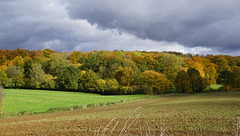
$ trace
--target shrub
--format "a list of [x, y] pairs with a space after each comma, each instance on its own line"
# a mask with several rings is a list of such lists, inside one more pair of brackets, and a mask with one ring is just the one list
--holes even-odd
[[150, 90], [149, 86], [145, 85], [140, 85], [138, 86], [134, 86], [132, 87], [133, 91], [133, 94], [149, 94]]
[[133, 89], [131, 87], [127, 86], [122, 86], [124, 87], [120, 87], [120, 94], [133, 94]]

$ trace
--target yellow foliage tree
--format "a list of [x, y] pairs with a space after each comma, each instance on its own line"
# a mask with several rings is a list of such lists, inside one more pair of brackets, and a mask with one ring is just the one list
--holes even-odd
[[130, 86], [131, 83], [134, 79], [134, 72], [132, 68], [131, 67], [127, 68], [127, 67], [122, 68], [124, 67], [119, 67], [116, 71], [115, 75], [115, 79], [117, 80], [120, 85], [126, 86]]
[[156, 94], [163, 93], [165, 89], [167, 89], [169, 86], [171, 82], [168, 80], [165, 74], [159, 73], [152, 70], [147, 70], [149, 71], [144, 71], [141, 76], [142, 76], [144, 84], [152, 88], [153, 89], [153, 93]]

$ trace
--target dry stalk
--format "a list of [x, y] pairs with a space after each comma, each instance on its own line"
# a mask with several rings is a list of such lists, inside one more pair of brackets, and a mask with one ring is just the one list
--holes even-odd
[[119, 122], [118, 120], [115, 125], [111, 131], [112, 132], [108, 135], [111, 136], [112, 133]]
[[239, 136], [240, 123], [240, 118], [238, 117], [237, 116], [237, 120], [236, 129], [235, 136]]
[[133, 111], [131, 115], [125, 124], [119, 135], [120, 136], [122, 136], [126, 129], [128, 123], [136, 111], [137, 111], [143, 107], [139, 107], [137, 108]]
[[101, 125], [97, 131], [95, 129], [94, 134], [94, 136], [98, 136], [99, 134], [99, 132], [102, 126]]
[[[140, 107], [137, 108], [133, 111], [131, 115], [128, 119], [124, 125], [123, 129], [122, 127], [120, 134], [119, 132], [119, 136], [131, 135], [130, 134], [130, 130], [128, 133], [129, 128], [131, 127], [133, 123], [138, 121], [138, 123], [140, 127], [140, 135], [143, 136], [143, 129], [141, 124], [139, 118], [141, 115], [142, 114], [138, 114], [132, 121], [130, 121], [138, 110], [142, 108]], [[106, 134], [106, 133], [113, 121], [117, 119], [118, 118], [113, 118], [107, 125], [106, 127], [101, 130], [102, 127], [101, 125], [100, 128], [96, 131], [95, 129], [94, 133], [94, 136], [100, 136], [98, 135], [105, 136]], [[146, 130], [146, 136], [154, 136], [156, 135], [155, 128], [153, 128], [153, 129], [154, 132], [152, 134], [151, 129], [148, 122], [146, 120], [147, 129], [146, 127], [147, 132]], [[160, 117], [161, 121], [161, 132], [160, 136], [163, 136], [165, 131], [166, 131], [167, 127], [163, 127], [165, 126], [164, 121], [166, 120], [163, 121]], [[110, 134], [108, 135], [110, 136], [114, 133], [113, 132], [118, 124], [119, 123], [119, 119], [115, 124], [111, 130]], [[101, 131], [103, 132], [101, 134], [100, 130]], [[166, 116], [165, 114], [164, 118], [165, 120], [165, 115]]]
[[126, 129], [123, 135], [125, 135], [125, 134], [127, 131], [131, 126], [140, 116], [140, 113], [130, 124]]
[[107, 125], [107, 126], [103, 129], [102, 136], [105, 136], [105, 132], [106, 132], [109, 126], [116, 118], [113, 118]]

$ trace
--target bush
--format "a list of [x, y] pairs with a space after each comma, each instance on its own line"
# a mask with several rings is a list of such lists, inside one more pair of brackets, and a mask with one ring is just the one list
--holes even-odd
[[133, 91], [133, 94], [149, 94], [150, 90], [150, 88], [146, 85], [140, 85], [138, 86], [134, 86], [132, 87]]
[[133, 89], [131, 87], [127, 86], [123, 86], [122, 88], [121, 86], [119, 90], [121, 91], [119, 93], [124, 95], [127, 94], [133, 94]]

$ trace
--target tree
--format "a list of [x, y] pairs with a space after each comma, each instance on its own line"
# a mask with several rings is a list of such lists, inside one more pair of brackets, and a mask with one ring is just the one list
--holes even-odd
[[146, 71], [142, 73], [142, 77], [144, 84], [152, 88], [153, 89], [153, 93], [156, 94], [163, 93], [165, 89], [167, 89], [169, 86], [171, 82], [168, 80], [165, 74], [159, 73], [152, 70], [147, 70], [149, 71]]
[[24, 77], [23, 70], [20, 68], [16, 66], [12, 66], [8, 67], [8, 68], [6, 72], [9, 79], [10, 80], [6, 80], [6, 82], [2, 84], [6, 85], [6, 87], [11, 87], [18, 88], [23, 87], [25, 83], [24, 82]]
[[190, 80], [188, 75], [187, 72], [186, 73], [183, 69], [182, 71], [179, 71], [175, 79], [175, 82], [174, 82], [176, 89], [177, 92], [182, 93], [188, 93], [192, 92], [192, 90], [190, 86]]
[[97, 91], [97, 80], [101, 78], [99, 76], [98, 74], [94, 72], [90, 69], [91, 70], [85, 71], [81, 71], [81, 78], [80, 83], [81, 83], [79, 88], [89, 91], [93, 93], [93, 92]]
[[235, 75], [235, 85], [236, 83], [235, 87], [237, 88], [240, 88], [240, 67], [234, 67], [233, 72]]
[[226, 71], [231, 71], [231, 66], [230, 68], [227, 58], [226, 60], [226, 56], [222, 55], [217, 55], [215, 56], [208, 56], [208, 57], [212, 63], [216, 64], [218, 66], [217, 71], [219, 73], [222, 71], [228, 70]]
[[224, 85], [225, 88], [229, 91], [233, 89], [236, 84], [235, 77], [236, 77], [234, 73], [227, 70], [223, 70], [225, 71], [221, 71], [217, 79], [217, 83], [220, 84]]
[[61, 70], [57, 77], [57, 84], [59, 89], [72, 90], [77, 90], [79, 86], [79, 84], [81, 77], [81, 73], [80, 69], [76, 68], [73, 66], [68, 66], [70, 67], [66, 67]]
[[98, 92], [100, 93], [104, 93], [106, 89], [106, 81], [102, 79], [98, 79], [96, 82], [96, 87]]
[[153, 55], [149, 55], [147, 53], [144, 57], [144, 60], [146, 65], [149, 70], [153, 70], [155, 65], [156, 61], [152, 56]]
[[24, 74], [25, 78], [30, 78], [30, 71], [32, 67], [32, 65], [34, 62], [31, 58], [27, 60], [26, 61], [24, 64]]
[[201, 93], [199, 92], [201, 92], [209, 85], [206, 79], [200, 76], [200, 73], [197, 69], [193, 68], [189, 68], [187, 71], [190, 81], [191, 88], [193, 92]]
[[0, 71], [0, 84], [1, 84], [7, 79], [7, 75], [1, 70]]
[[206, 57], [201, 57], [195, 56], [191, 58], [193, 59], [187, 62], [188, 63], [188, 67], [192, 67], [197, 69], [198, 70], [199, 70], [201, 76], [205, 78], [212, 84], [216, 84], [216, 77], [217, 73], [216, 66], [217, 68], [216, 64], [211, 63], [209, 59], [204, 58]]
[[67, 67], [72, 66], [71, 62], [65, 59], [63, 55], [59, 53], [58, 53], [54, 55], [52, 59], [47, 61], [43, 63], [43, 69], [46, 74], [50, 74], [54, 76], [54, 77], [58, 77], [60, 73], [61, 74], [63, 72], [61, 71]]
[[15, 66], [12, 66], [8, 67], [8, 68], [6, 72], [8, 77], [10, 78], [14, 78], [22, 74], [23, 74], [22, 68], [21, 70], [19, 67]]
[[114, 78], [106, 80], [106, 89], [105, 94], [117, 94], [117, 91], [119, 87], [118, 81], [115, 79]]
[[13, 62], [15, 66], [17, 66], [23, 68], [24, 64], [24, 59], [20, 56], [16, 56], [18, 57], [14, 58]]
[[82, 68], [82, 70], [87, 70], [91, 69], [95, 72], [98, 72], [99, 70], [99, 65], [100, 67], [99, 60], [96, 53], [92, 52], [90, 52], [90, 53], [86, 55], [83, 57], [84, 61]]
[[127, 68], [127, 67], [122, 68], [124, 67], [119, 67], [116, 71], [115, 75], [115, 79], [117, 80], [120, 85], [125, 86], [130, 86], [134, 79], [134, 72], [132, 68], [131, 67]]
[[41, 84], [40, 88], [49, 89], [55, 89], [55, 84], [54, 77], [52, 75], [48, 74], [44, 74], [43, 76], [43, 80]]
[[31, 69], [30, 72], [30, 86], [34, 87], [35, 88], [40, 88], [41, 83], [43, 82], [43, 78], [45, 74], [45, 73], [42, 69], [40, 64], [33, 64]]
[[173, 54], [164, 53], [164, 54], [159, 55], [155, 58], [157, 58], [157, 63], [155, 63], [155, 71], [159, 72], [160, 73], [164, 73], [171, 82], [174, 82], [175, 77], [176, 77], [178, 72], [183, 69], [184, 62], [182, 58]]
[[68, 58], [69, 62], [70, 61], [74, 64], [80, 63], [79, 62], [82, 57], [82, 54], [79, 52], [76, 51], [72, 53]]

